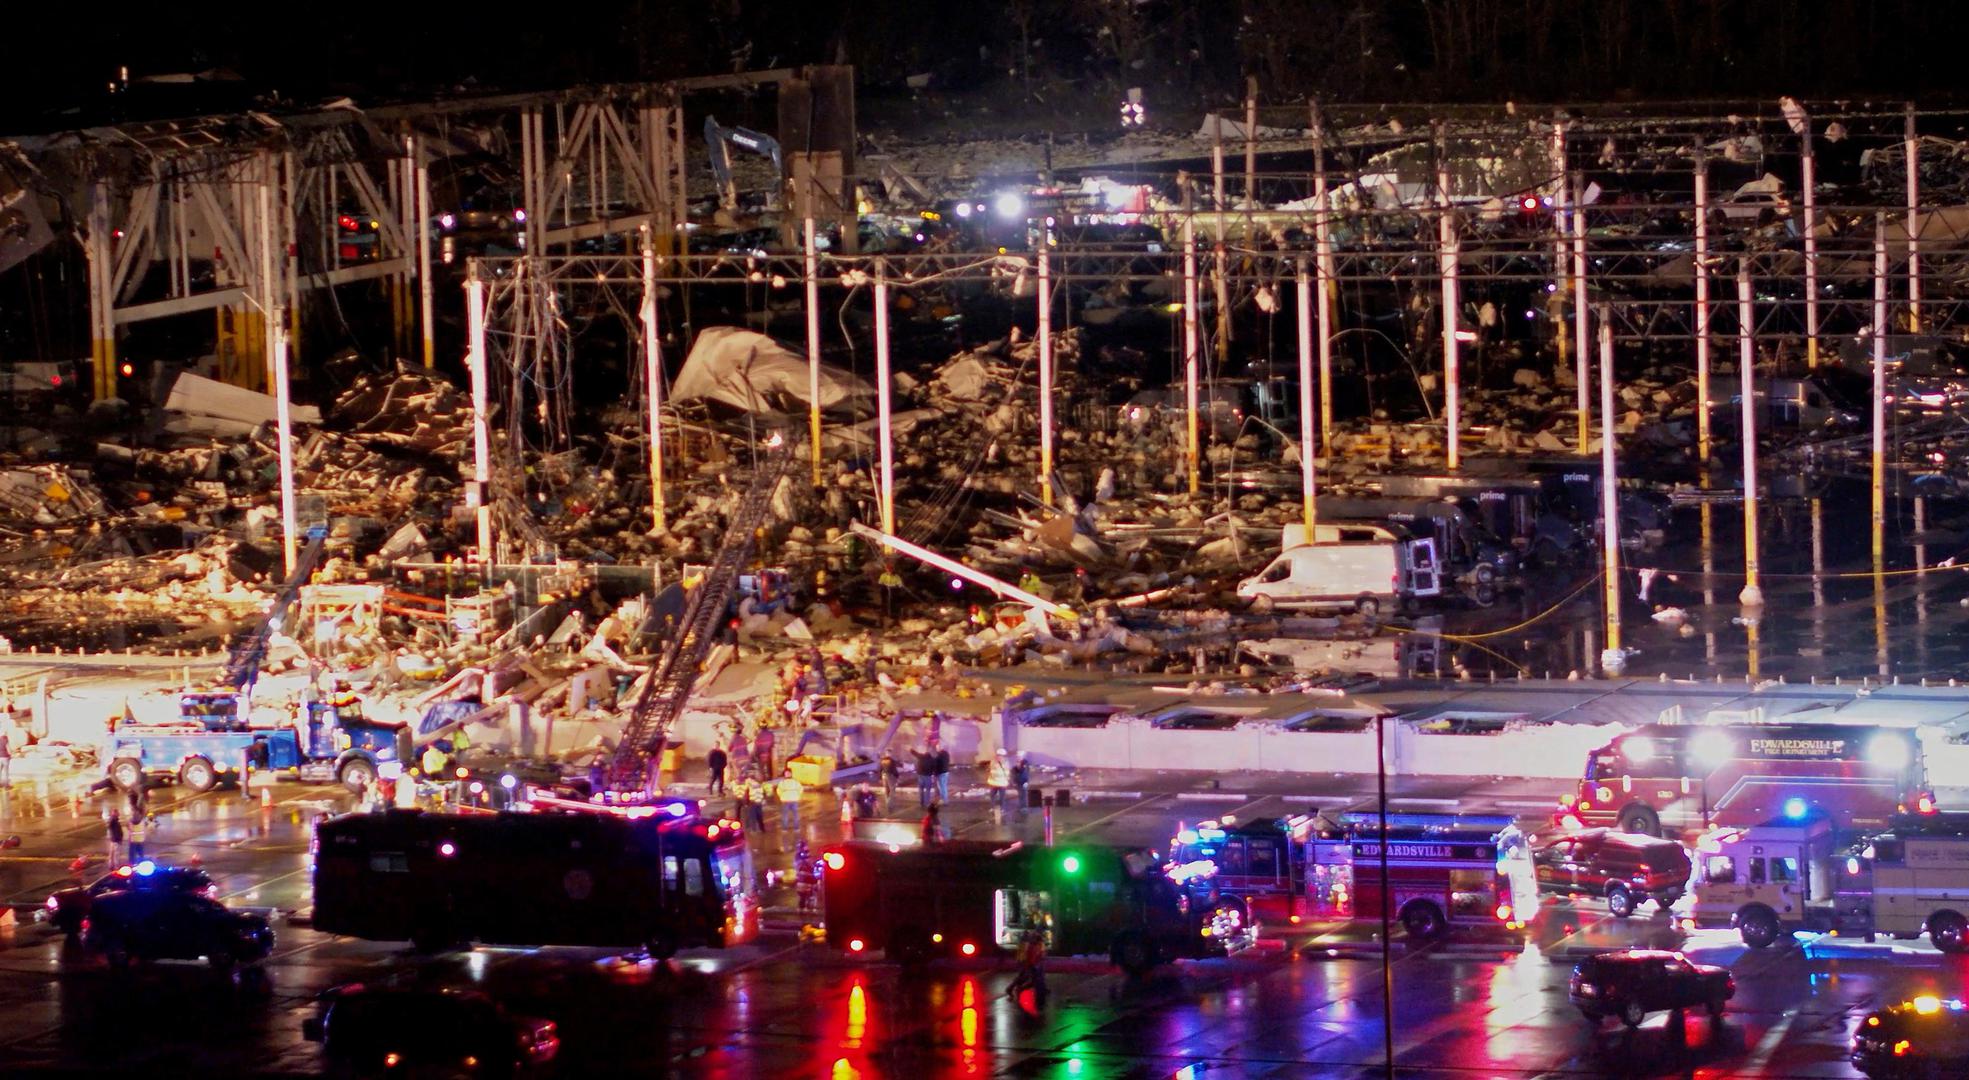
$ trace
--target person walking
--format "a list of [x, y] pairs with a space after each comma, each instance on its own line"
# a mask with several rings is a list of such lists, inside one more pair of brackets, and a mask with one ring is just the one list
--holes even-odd
[[920, 745], [914, 750], [916, 778], [919, 790], [919, 807], [926, 809], [930, 806], [935, 783], [934, 766], [934, 755], [926, 745]]
[[725, 794], [725, 775], [729, 759], [724, 747], [714, 742], [707, 755], [707, 766], [709, 774], [709, 785], [708, 794], [713, 797]]
[[125, 840], [124, 826], [118, 809], [111, 807], [107, 812], [105, 822], [108, 862], [113, 867], [121, 865], [122, 857], [122, 846]]
[[1007, 752], [1002, 748], [996, 750], [992, 758], [984, 767], [984, 779], [992, 802], [994, 822], [1003, 823], [1006, 796], [1011, 784], [1011, 778]]
[[12, 752], [9, 733], [5, 724], [0, 722], [0, 788], [11, 788], [11, 770]]
[[934, 746], [933, 763], [933, 771], [936, 787], [936, 802], [947, 803], [949, 799], [949, 778], [952, 760], [948, 748], [939, 742]]
[[880, 759], [879, 774], [884, 792], [884, 811], [893, 815], [896, 789], [899, 781], [899, 765], [892, 753], [885, 749]]
[[1032, 989], [1035, 1008], [1044, 1008], [1048, 993], [1043, 970], [1044, 946], [1041, 934], [1036, 930], [1027, 930], [1021, 942], [1018, 957], [1020, 966], [1017, 974], [1006, 990], [1006, 997], [1016, 1000], [1020, 992], [1028, 988]]
[[788, 834], [797, 838], [800, 834], [800, 802], [804, 794], [804, 786], [789, 770], [775, 784], [775, 794], [780, 803], [781, 812], [782, 846]]
[[1023, 817], [1030, 803], [1028, 794], [1031, 775], [1031, 769], [1027, 753], [1021, 750], [1011, 770], [1011, 780], [1016, 791], [1017, 813]]
[[923, 844], [930, 845], [941, 842], [944, 838], [940, 815], [942, 803], [938, 801], [931, 801], [922, 820], [920, 830]]

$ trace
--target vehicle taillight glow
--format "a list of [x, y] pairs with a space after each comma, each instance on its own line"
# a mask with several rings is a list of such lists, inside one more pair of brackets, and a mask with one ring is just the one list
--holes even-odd
[[344, 214], [338, 217], [337, 223], [342, 229], [349, 230], [355, 230], [358, 226], [358, 222], [353, 216]]
[[402, 1061], [401, 1057], [398, 1053], [392, 1052], [385, 1055], [383, 1064], [387, 1067], [395, 1067]]
[[1937, 812], [1937, 806], [1934, 796], [1930, 793], [1923, 793], [1916, 799], [1916, 809], [1919, 814], [1932, 814]]
[[1911, 1043], [1907, 1040], [1903, 1039], [1896, 1042], [1891, 1049], [1894, 1056], [1905, 1056], [1911, 1048]]
[[456, 848], [453, 843], [447, 841], [440, 844], [438, 852], [441, 856], [448, 857], [455, 855]]
[[58, 910], [60, 905], [57, 896], [50, 895], [47, 900], [45, 905], [48, 910], [53, 911]]
[[862, 952], [866, 948], [866, 944], [864, 940], [859, 938], [853, 938], [848, 943], [848, 947], [849, 951], [858, 953]]
[[1509, 904], [1499, 904], [1495, 910], [1495, 917], [1501, 921], [1510, 921], [1513, 915], [1513, 907]]
[[828, 870], [839, 871], [844, 868], [845, 862], [844, 856], [838, 852], [826, 852], [823, 857], [823, 863]]
[[960, 952], [967, 957], [976, 955], [977, 947], [974, 943], [966, 942], [960, 946]]

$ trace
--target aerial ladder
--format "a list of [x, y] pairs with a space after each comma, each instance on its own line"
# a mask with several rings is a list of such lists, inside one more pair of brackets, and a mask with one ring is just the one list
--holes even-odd
[[628, 720], [607, 772], [607, 788], [618, 792], [654, 789], [655, 775], [650, 762], [659, 760], [671, 727], [681, 715], [703, 665], [716, 640], [738, 578], [751, 552], [755, 532], [765, 519], [773, 493], [791, 458], [791, 441], [775, 435], [750, 484], [729, 519], [726, 532], [713, 561], [688, 593], [682, 617], [664, 644]]
[[249, 727], [252, 692], [275, 633], [279, 632], [296, 602], [300, 592], [322, 561], [328, 526], [324, 523], [309, 526], [304, 534], [306, 543], [298, 557], [293, 571], [277, 591], [270, 605], [249, 628], [234, 638], [216, 687], [205, 690], [186, 689], [180, 696], [179, 723], [197, 724], [210, 731], [239, 731]]

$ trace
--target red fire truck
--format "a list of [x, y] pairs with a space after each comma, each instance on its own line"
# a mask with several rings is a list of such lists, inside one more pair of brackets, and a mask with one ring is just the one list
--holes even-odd
[[1608, 826], [1655, 836], [1692, 834], [1714, 826], [1748, 827], [1782, 817], [1803, 818], [1807, 812], [1824, 813], [1842, 833], [1884, 828], [1894, 813], [1934, 802], [1925, 787], [1919, 743], [1911, 729], [1858, 724], [1749, 722], [1718, 724], [1663, 723], [1650, 724], [1618, 737], [1590, 755], [1577, 792], [1563, 797], [1554, 821], [1569, 828]]
[[314, 842], [314, 928], [325, 932], [436, 948], [470, 942], [525, 946], [562, 945], [638, 947], [661, 959], [685, 946], [723, 947], [751, 939], [758, 931], [758, 904], [749, 880], [744, 833], [736, 821], [702, 818], [689, 800], [616, 807], [535, 796], [531, 812], [436, 813], [405, 809], [342, 815], [318, 826]]
[[1512, 881], [1500, 869], [1497, 833], [1513, 822], [1510, 817], [1400, 813], [1386, 815], [1385, 863], [1379, 814], [1344, 814], [1337, 827], [1311, 840], [1305, 885], [1311, 913], [1315, 918], [1380, 920], [1384, 911], [1401, 922], [1411, 937], [1426, 939], [1440, 936], [1452, 927], [1511, 929], [1531, 916], [1514, 912]]
[[1171, 861], [1181, 865], [1207, 860], [1216, 867], [1215, 883], [1222, 892], [1244, 898], [1256, 919], [1275, 922], [1288, 921], [1309, 914], [1306, 875], [1308, 856], [1317, 818], [1315, 814], [1301, 814], [1284, 817], [1239, 821], [1229, 818], [1199, 822], [1194, 828], [1180, 828], [1171, 845]]
[[1151, 851], [1084, 845], [1057, 848], [975, 841], [954, 841], [922, 846], [851, 839], [823, 851], [823, 910], [828, 945], [853, 955], [883, 951], [903, 963], [921, 963], [939, 955], [966, 957], [1015, 950], [1029, 933], [1038, 933], [1051, 954], [1106, 955], [1122, 969], [1138, 974], [1171, 959], [1222, 956], [1243, 950], [1256, 940], [1247, 909], [1237, 900], [1220, 896], [1210, 881], [1210, 867], [1166, 865]]

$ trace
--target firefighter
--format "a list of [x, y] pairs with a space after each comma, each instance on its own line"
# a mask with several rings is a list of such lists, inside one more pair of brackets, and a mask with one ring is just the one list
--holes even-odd
[[817, 912], [817, 890], [818, 878], [816, 861], [812, 858], [807, 844], [803, 837], [796, 845], [794, 856], [794, 873], [799, 912], [804, 916]]

